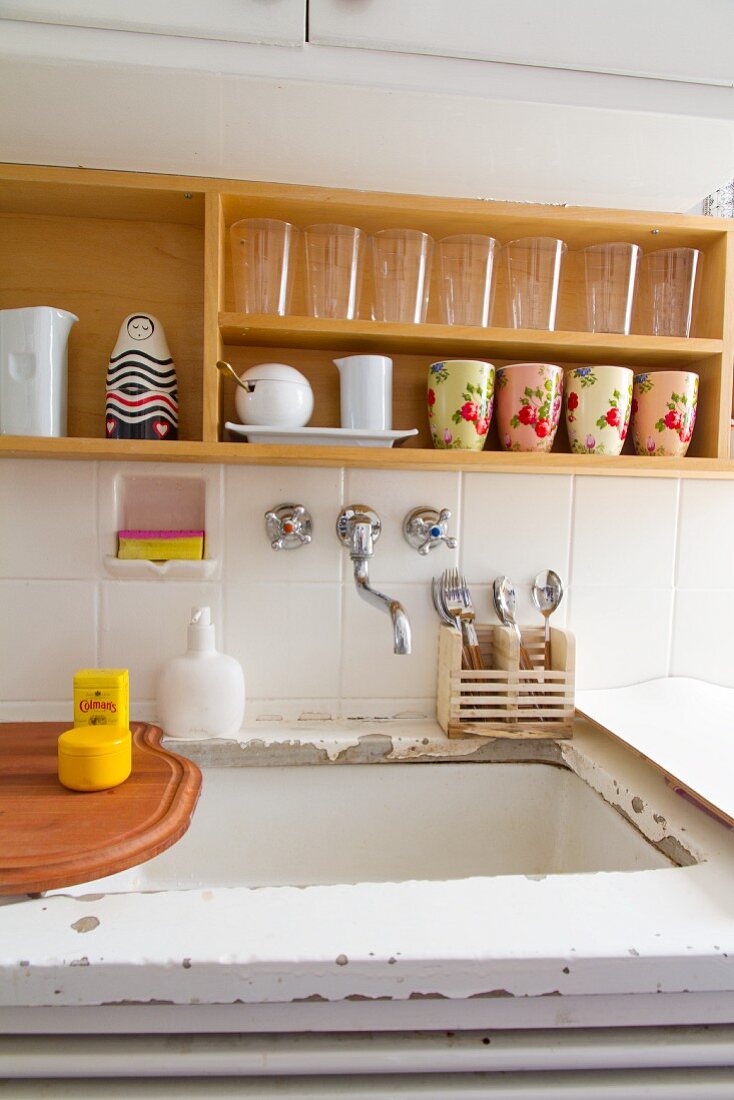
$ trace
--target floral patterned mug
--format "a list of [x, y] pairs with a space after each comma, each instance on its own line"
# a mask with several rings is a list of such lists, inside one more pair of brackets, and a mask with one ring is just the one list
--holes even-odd
[[518, 363], [499, 368], [497, 372], [497, 411], [500, 445], [506, 451], [550, 451], [554, 441], [560, 417], [563, 389], [563, 371], [559, 366], [551, 364], [529, 363]]
[[633, 371], [625, 367], [609, 365], [579, 367], [567, 371], [565, 380], [566, 396], [566, 425], [572, 453], [615, 455], [620, 455], [628, 430], [632, 400], [633, 380]]
[[428, 374], [427, 398], [429, 422], [434, 446], [440, 449], [456, 449], [479, 451], [484, 447], [493, 411], [495, 371], [494, 365], [485, 361], [450, 360], [431, 364]]
[[686, 454], [692, 435], [696, 419], [699, 376], [691, 371], [659, 371], [637, 374], [634, 379], [632, 410], [632, 432], [635, 451], [638, 455], [682, 457]]

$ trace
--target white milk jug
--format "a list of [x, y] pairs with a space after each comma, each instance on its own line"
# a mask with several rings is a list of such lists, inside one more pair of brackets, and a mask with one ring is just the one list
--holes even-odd
[[392, 360], [386, 356], [374, 355], [352, 355], [334, 361], [340, 373], [340, 393], [341, 427], [374, 431], [383, 431], [392, 429]]
[[73, 313], [51, 307], [40, 306], [0, 311], [0, 435], [21, 435], [52, 437], [65, 436], [67, 429], [67, 344], [71, 327], [78, 319]]

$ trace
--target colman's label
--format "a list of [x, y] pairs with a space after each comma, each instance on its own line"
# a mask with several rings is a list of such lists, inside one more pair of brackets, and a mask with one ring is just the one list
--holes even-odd
[[77, 672], [74, 677], [74, 726], [101, 725], [116, 725], [129, 727], [129, 675], [126, 669], [84, 669]]

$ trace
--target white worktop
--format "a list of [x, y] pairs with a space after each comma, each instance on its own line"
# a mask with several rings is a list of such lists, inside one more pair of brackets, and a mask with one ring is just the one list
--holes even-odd
[[[10, 1031], [75, 1028], [81, 1015], [88, 1030], [140, 1027], [143, 1006], [146, 1028], [172, 1030], [322, 1026], [358, 1027], [491, 1026], [563, 1026], [581, 1023], [692, 1022], [734, 1019], [734, 845], [731, 831], [675, 795], [651, 766], [586, 723], [578, 722], [574, 740], [545, 748], [534, 746], [529, 757], [566, 763], [649, 837], [693, 865], [661, 870], [532, 876], [510, 875], [439, 882], [420, 881], [342, 886], [235, 888], [132, 894], [57, 895], [0, 904], [0, 1026]], [[491, 752], [477, 740], [448, 743], [434, 725], [399, 727], [379, 722], [377, 731], [343, 729], [343, 751], [363, 744], [383, 759], [440, 758]], [[249, 741], [263, 751], [285, 745], [315, 746], [319, 732], [300, 729], [271, 736], [261, 729]], [[247, 743], [229, 748], [247, 760]], [[221, 843], [227, 845], [227, 821], [221, 821]]]

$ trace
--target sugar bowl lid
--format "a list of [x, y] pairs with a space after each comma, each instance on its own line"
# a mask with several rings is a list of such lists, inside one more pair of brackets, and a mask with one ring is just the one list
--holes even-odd
[[240, 375], [240, 380], [244, 382], [271, 381], [282, 382], [310, 387], [308, 379], [297, 369], [288, 365], [279, 363], [264, 363], [253, 366]]

